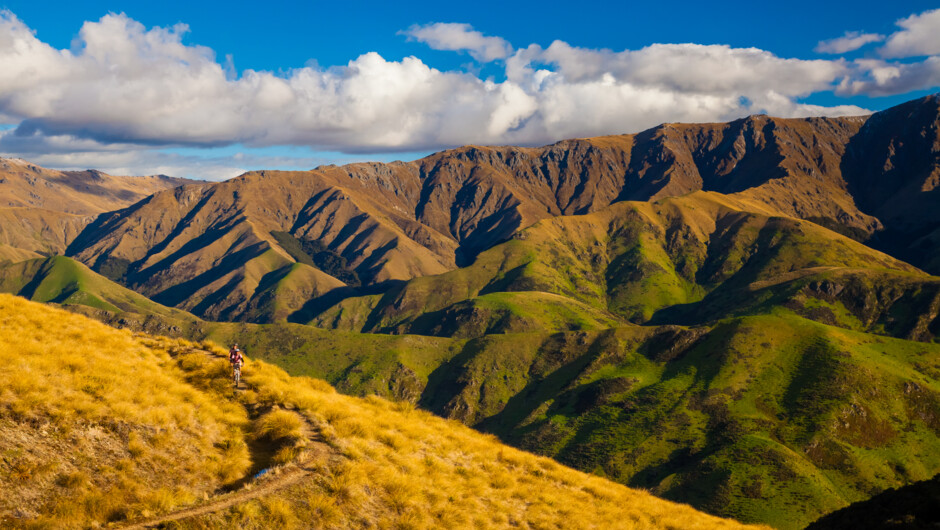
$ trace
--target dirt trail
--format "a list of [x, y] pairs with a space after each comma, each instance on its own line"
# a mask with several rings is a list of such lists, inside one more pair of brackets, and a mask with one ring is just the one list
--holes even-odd
[[204, 515], [228, 508], [240, 503], [269, 494], [280, 489], [291, 485], [308, 475], [312, 474], [312, 469], [301, 467], [296, 467], [282, 470], [270, 480], [264, 480], [256, 485], [247, 487], [239, 491], [218, 496], [211, 502], [128, 525], [119, 528], [134, 530], [152, 528], [164, 523]]
[[[304, 423], [302, 430], [306, 443], [302, 454], [297, 460], [286, 465], [273, 468], [259, 478], [248, 481], [242, 489], [213, 496], [208, 502], [144, 520], [117, 527], [126, 530], [138, 530], [157, 527], [161, 524], [199, 516], [219, 511], [250, 500], [264, 496], [291, 485], [314, 473], [315, 469], [311, 464], [324, 461], [333, 453], [332, 449], [325, 443], [317, 439], [317, 431], [305, 416], [299, 414]], [[207, 356], [218, 357], [210, 352], [205, 352]]]

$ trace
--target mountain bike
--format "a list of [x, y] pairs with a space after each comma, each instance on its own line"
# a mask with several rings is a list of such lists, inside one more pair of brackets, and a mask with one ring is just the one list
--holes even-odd
[[233, 363], [233, 376], [234, 388], [238, 388], [240, 380], [241, 372], [241, 363]]

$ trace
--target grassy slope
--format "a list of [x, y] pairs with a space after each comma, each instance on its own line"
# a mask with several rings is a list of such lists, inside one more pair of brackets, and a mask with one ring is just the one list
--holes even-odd
[[118, 331], [75, 315], [6, 295], [0, 295], [0, 360], [5, 368], [0, 374], [0, 481], [4, 482], [0, 519], [5, 526], [38, 527], [53, 525], [79, 527], [174, 511], [181, 506], [199, 503], [227, 483], [236, 482], [258, 456], [250, 442], [283, 445], [272, 462], [300, 461], [305, 448], [300, 422], [309, 422], [330, 448], [330, 454], [314, 463], [309, 477], [285, 488], [182, 523], [203, 528], [324, 527], [372, 526], [423, 527], [611, 527], [721, 528], [737, 525], [562, 466], [502, 445], [461, 425], [378, 398], [361, 399], [340, 395], [322, 381], [287, 376], [282, 370], [256, 360], [244, 369], [249, 391], [230, 393], [221, 349]]
[[[326, 378], [345, 392], [402, 398], [499, 435], [508, 441], [627, 483], [641, 485], [718, 513], [791, 527], [885, 487], [915, 480], [938, 465], [915, 454], [907, 468], [897, 469], [898, 450], [935, 448], [935, 434], [896, 437], [859, 462], [843, 458], [844, 470], [832, 473], [826, 460], [853, 444], [836, 438], [822, 442], [824, 456], [793, 460], [792, 454], [817, 454], [815, 443], [799, 438], [775, 440], [787, 458], [768, 452], [771, 463], [752, 473], [748, 456], [758, 449], [720, 433], [742, 425], [746, 440], [768, 438], [766, 421], [791, 430], [802, 421], [778, 410], [757, 422], [733, 408], [701, 408], [713, 387], [678, 369], [688, 341], [703, 340], [708, 352], [724, 352], [733, 341], [746, 342], [782, 328], [792, 335], [789, 343], [765, 339], [749, 346], [754, 357], [773, 359], [787, 348], [796, 356], [812, 356], [825, 328], [793, 316], [799, 315], [853, 329], [930, 339], [935, 327], [936, 279], [809, 223], [742, 212], [735, 200], [703, 193], [653, 204], [629, 203], [594, 215], [545, 221], [514, 240], [482, 254], [474, 265], [442, 276], [420, 278], [386, 294], [344, 301], [330, 318], [357, 320], [381, 330], [467, 337], [458, 339], [330, 332], [289, 325], [271, 327], [190, 322], [179, 332], [194, 337], [246, 344], [249, 350], [296, 373]], [[633, 327], [618, 323], [611, 311], [636, 318], [688, 323], [712, 322], [726, 315], [770, 314], [774, 317], [735, 320], [688, 332], [673, 328]], [[889, 340], [884, 354], [920, 371], [924, 365], [907, 358], [910, 348], [932, 352], [934, 347]], [[669, 406], [640, 421], [614, 412], [631, 409], [636, 392], [645, 400]], [[916, 422], [910, 411], [882, 410], [882, 416], [909, 426]], [[883, 366], [867, 367], [863, 358], [851, 357], [845, 366], [887, 374]], [[886, 389], [913, 380], [911, 370], [883, 383]], [[887, 398], [876, 394], [858, 406], [876, 411]], [[816, 410], [808, 421], [826, 423], [834, 410]], [[763, 391], [784, 392], [780, 378], [769, 378]], [[832, 406], [856, 406], [855, 398], [843, 392]], [[933, 404], [936, 378], [932, 375], [923, 399]], [[745, 393], [761, 387], [751, 380], [733, 392]], [[834, 344], [853, 353], [858, 345], [839, 339]], [[709, 476], [709, 487], [690, 486], [699, 476]], [[691, 400], [680, 406], [672, 404], [677, 395]], [[860, 334], [864, 343], [884, 339]], [[660, 428], [678, 434], [662, 439]], [[506, 335], [480, 335], [509, 331], [527, 331]], [[618, 459], [635, 463], [611, 465]]]
[[346, 393], [376, 393], [412, 400], [427, 409], [499, 435], [503, 440], [578, 467], [722, 514], [792, 528], [877, 491], [929, 476], [940, 468], [940, 417], [935, 413], [940, 403], [940, 346], [888, 338], [841, 329], [786, 314], [732, 319], [708, 328], [630, 326], [601, 331], [492, 335], [466, 340], [412, 336], [388, 336], [317, 330], [302, 326], [243, 326], [216, 324], [210, 335], [224, 340], [245, 339], [251, 351], [296, 373], [328, 377]]
[[879, 270], [845, 267], [817, 267], [780, 275], [773, 279], [755, 282], [744, 289], [717, 289], [697, 303], [665, 308], [656, 313], [650, 323], [666, 323], [695, 325], [733, 316], [792, 313], [823, 323], [850, 329], [918, 341], [934, 341], [940, 331], [938, 312], [940, 308], [940, 278], [903, 271]]
[[340, 281], [305, 263], [292, 263], [265, 275], [258, 284], [249, 301], [247, 315], [248, 320], [261, 323], [284, 321], [293, 313], [300, 310], [308, 300], [345, 285]]
[[[513, 240], [482, 253], [471, 266], [437, 276], [418, 278], [384, 294], [345, 300], [323, 312], [311, 322], [319, 326], [368, 331], [426, 332], [419, 320], [423, 315], [455, 311], [457, 304], [474, 307], [483, 305], [484, 294], [514, 292], [545, 292], [564, 296], [603, 312], [634, 322], [645, 322], [667, 307], [698, 303], [711, 293], [733, 297], [753, 284], [821, 266], [856, 268], [898, 272], [929, 278], [912, 267], [812, 223], [746, 211], [755, 205], [715, 193], [698, 192], [653, 203], [622, 202], [591, 215], [554, 218], [542, 221], [518, 234]], [[532, 318], [548, 330], [566, 330], [551, 319]], [[523, 306], [511, 312], [524, 319], [529, 316]], [[486, 329], [491, 332], [514, 331], [497, 325]], [[590, 319], [582, 307], [576, 319]]]
[[[550, 364], [543, 381], [530, 383], [501, 411], [480, 424], [519, 446], [556, 456], [560, 461], [636, 486], [644, 486], [668, 498], [680, 498], [708, 511], [787, 528], [798, 528], [822, 514], [883, 489], [926, 478], [940, 471], [940, 347], [851, 332], [791, 317], [753, 317], [722, 322], [691, 345], [657, 361], [612, 341], [592, 345], [594, 359], [580, 361], [589, 367], [575, 376], [557, 363]], [[481, 389], [501, 380], [501, 372], [477, 374]], [[593, 367], [600, 355], [622, 356], [618, 361]], [[514, 407], [514, 402], [542, 404]]]
[[5, 244], [0, 243], [0, 263], [5, 262], [14, 263], [31, 259], [39, 258], [42, 256], [35, 252], [18, 248]]
[[298, 325], [265, 326], [211, 323], [200, 328], [197, 334], [226, 342], [239, 340], [251, 353], [281, 365], [294, 374], [313, 375], [335, 381], [344, 393], [376, 394], [410, 400], [425, 409], [496, 434], [508, 442], [626, 484], [648, 488], [660, 495], [688, 502], [706, 511], [787, 528], [801, 527], [820, 515], [885, 489], [925, 478], [940, 470], [940, 345], [901, 340], [822, 325], [784, 311], [777, 315], [733, 318], [706, 328], [627, 326], [606, 330], [488, 335], [471, 339], [378, 335], [320, 330]]
[[[788, 330], [793, 340], [782, 346], [775, 340], [761, 340], [750, 346], [753, 356], [774, 360], [785, 346], [797, 356], [810, 356], [823, 328], [794, 316], [798, 314], [851, 329], [903, 334], [897, 328], [930, 330], [929, 309], [904, 316], [899, 307], [932, 304], [932, 278], [887, 257], [809, 223], [742, 212], [735, 201], [707, 193], [653, 204], [631, 203], [589, 216], [557, 219], [537, 225], [514, 240], [482, 254], [474, 265], [442, 276], [415, 279], [400, 290], [344, 302], [340, 307], [366, 309], [357, 317], [387, 331], [410, 331], [466, 338], [364, 335], [289, 325], [270, 327], [198, 322], [184, 326], [185, 335], [247, 345], [250, 351], [295, 372], [325, 378], [345, 392], [405, 398], [433, 411], [495, 433], [508, 441], [625, 483], [637, 484], [721, 514], [793, 527], [882, 488], [913, 480], [936, 468], [938, 463], [913, 457], [913, 469], [893, 470], [901, 447], [936, 449], [934, 435], [894, 438], [869, 457], [829, 477], [825, 462], [771, 456], [771, 463], [751, 473], [753, 446], [717, 433], [742, 424], [746, 440], [768, 438], [764, 424], [721, 407], [699, 410], [712, 385], [688, 376], [677, 357], [695, 340], [705, 340], [703, 348], [721, 356], [731, 341], [747, 341], [778, 328]], [[724, 315], [772, 314], [766, 319], [736, 320], [692, 331], [620, 325], [609, 310], [669, 321], [712, 321]], [[650, 421], [614, 414], [621, 407], [629, 411], [636, 392], [647, 401], [669, 405]], [[885, 354], [911, 367], [908, 349], [932, 347], [890, 340]], [[789, 456], [815, 451], [805, 439], [776, 440]], [[789, 430], [801, 420], [776, 411], [761, 420]], [[882, 415], [910, 425], [913, 417], [892, 409]], [[770, 378], [762, 391], [785, 392], [781, 379]], [[809, 421], [825, 423], [833, 412], [829, 409], [814, 412]], [[688, 485], [700, 474], [715, 482], [702, 489]], [[875, 411], [887, 399], [882, 395], [860, 405]], [[855, 398], [843, 392], [834, 402], [839, 406], [852, 406]], [[824, 451], [852, 443], [826, 439]], [[868, 369], [861, 358], [850, 358], [849, 368]], [[761, 387], [751, 380], [734, 392], [748, 392]], [[664, 439], [657, 432], [668, 428], [677, 435]], [[856, 351], [855, 344], [836, 341], [846, 351]], [[909, 373], [883, 384], [896, 387]], [[725, 370], [724, 356], [710, 369]], [[658, 389], [666, 394], [641, 394], [648, 387]], [[504, 335], [484, 335], [496, 331], [526, 331]], [[678, 395], [690, 401], [680, 406], [673, 404]], [[610, 464], [619, 459], [634, 465]], [[882, 340], [861, 334], [865, 341]], [[381, 312], [393, 307], [399, 314]]]
[[58, 525], [78, 527], [94, 521], [118, 520], [149, 511], [167, 510], [180, 503], [188, 503], [241, 476], [250, 466], [243, 430], [250, 421], [243, 409], [191, 386], [165, 351], [147, 346], [128, 332], [117, 331], [68, 313], [4, 294], [0, 296], [0, 354], [4, 368], [0, 374], [0, 480], [4, 493], [0, 507], [0, 525], [29, 526]]
[[[3, 260], [3, 248], [0, 246], [0, 291], [21, 295], [36, 301], [88, 307], [112, 312], [163, 317], [170, 325], [178, 328], [199, 319], [190, 313], [160, 304], [93, 271], [83, 264], [67, 257], [34, 258], [26, 254], [24, 260]], [[312, 267], [298, 263], [289, 263], [278, 269], [267, 262], [275, 260], [273, 253], [269, 252], [249, 262], [245, 267], [247, 280], [254, 283], [257, 288], [242, 295], [249, 298], [247, 316], [250, 320], [262, 322], [285, 320], [288, 315], [298, 310], [311, 298], [344, 284]], [[241, 291], [221, 289], [216, 296], [238, 296]], [[12, 259], [23, 255], [10, 253]]]
[[32, 300], [42, 302], [52, 302], [64, 305], [80, 305], [115, 312], [123, 312], [147, 315], [156, 315], [175, 320], [196, 320], [193, 316], [183, 311], [162, 306], [135, 292], [121, 286], [101, 276], [75, 260], [62, 256], [55, 256], [50, 258], [29, 260], [16, 263], [0, 264], [0, 291], [21, 295]]

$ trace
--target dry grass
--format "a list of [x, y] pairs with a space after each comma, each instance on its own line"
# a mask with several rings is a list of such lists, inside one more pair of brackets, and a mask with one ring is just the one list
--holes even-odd
[[5, 294], [0, 297], [0, 467], [0, 516], [20, 515], [14, 522], [31, 522], [41, 526], [80, 526], [80, 521], [116, 521], [148, 512], [165, 511], [217, 490], [220, 485], [242, 476], [250, 464], [243, 432], [250, 422], [243, 408], [192, 387], [167, 351], [148, 347], [128, 333]]
[[[372, 397], [361, 399], [339, 394], [324, 381], [288, 376], [281, 368], [249, 360], [242, 376], [250, 389], [233, 394], [223, 350], [218, 346], [131, 335], [55, 309], [7, 296], [0, 298], [0, 388], [0, 489], [0, 526], [83, 527], [154, 513], [172, 512], [182, 505], [201, 502], [222, 485], [241, 478], [250, 466], [247, 443], [269, 443], [276, 451], [273, 463], [290, 463], [303, 453], [307, 436], [303, 423], [313, 425], [335, 454], [308, 464], [315, 471], [302, 482], [212, 514], [172, 524], [200, 528], [349, 528], [460, 528], [735, 528], [739, 523], [710, 516], [500, 444], [495, 438], [403, 404]], [[27, 443], [51, 434], [42, 451], [29, 451]], [[214, 359], [199, 348], [218, 354]]]
[[373, 525], [382, 528], [450, 528], [461, 527], [498, 528], [512, 526], [535, 528], [734, 528], [739, 523], [705, 515], [687, 506], [677, 504], [562, 466], [556, 462], [505, 446], [492, 436], [481, 434], [457, 422], [445, 420], [402, 403], [395, 403], [373, 396], [362, 399], [339, 394], [323, 381], [289, 376], [279, 368], [255, 360], [244, 376], [253, 389], [251, 399], [265, 406], [278, 405], [297, 409], [315, 425], [340, 456], [322, 467], [316, 480], [307, 481], [276, 493], [263, 504], [260, 518], [241, 507], [204, 517], [195, 525], [210, 528], [264, 528], [269, 525], [264, 515], [268, 513], [284, 527], [348, 528]]
[[254, 422], [253, 429], [253, 433], [256, 439], [266, 439], [271, 441], [292, 440], [297, 440], [303, 437], [302, 430], [303, 421], [296, 413], [286, 410], [276, 409], [262, 416]]

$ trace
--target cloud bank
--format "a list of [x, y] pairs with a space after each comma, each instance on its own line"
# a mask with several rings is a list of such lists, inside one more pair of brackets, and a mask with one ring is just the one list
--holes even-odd
[[[408, 28], [403, 34], [438, 50], [465, 51], [479, 62], [490, 62], [505, 72], [499, 82], [464, 71], [440, 71], [414, 56], [392, 61], [370, 51], [342, 66], [325, 68], [309, 66], [280, 73], [249, 70], [234, 73], [231, 57], [220, 63], [211, 49], [182, 43], [186, 25], [150, 29], [122, 14], [111, 14], [83, 25], [71, 50], [59, 50], [36, 38], [33, 31], [8, 11], [0, 13], [0, 118], [16, 128], [0, 132], [0, 153], [37, 153], [86, 160], [81, 153], [109, 156], [172, 146], [214, 147], [236, 144], [252, 147], [288, 145], [350, 153], [421, 151], [472, 143], [542, 144], [565, 138], [640, 131], [663, 122], [722, 121], [761, 112], [784, 117], [859, 114], [867, 111], [852, 105], [823, 107], [801, 103], [799, 99], [815, 93], [888, 95], [940, 85], [940, 43], [940, 9], [898, 21], [899, 31], [887, 37], [879, 59], [787, 59], [761, 49], [697, 44], [655, 44], [636, 50], [617, 51], [579, 48], [558, 40], [546, 48], [534, 44], [517, 50], [501, 37], [486, 36], [466, 24], [439, 23]], [[876, 35], [850, 33], [819, 45], [822, 51], [841, 53], [875, 41]], [[929, 55], [920, 62], [891, 62], [892, 57]]]

